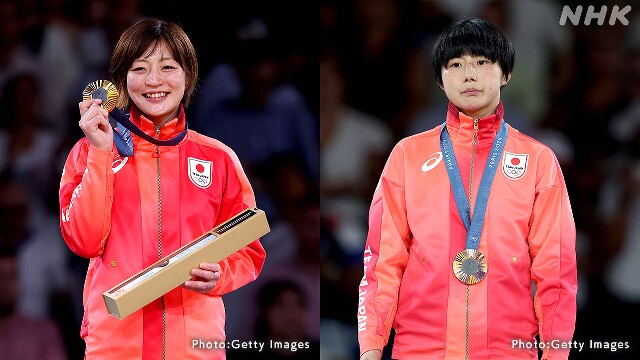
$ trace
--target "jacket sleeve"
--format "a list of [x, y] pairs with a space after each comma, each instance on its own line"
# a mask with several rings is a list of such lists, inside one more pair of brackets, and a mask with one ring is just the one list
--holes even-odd
[[111, 211], [113, 199], [113, 182], [114, 174], [111, 167], [114, 156], [114, 152], [107, 152], [92, 146], [84, 139], [78, 142], [71, 151], [65, 163], [61, 179], [59, 193], [60, 217], [60, 223], [62, 235], [69, 248], [79, 256], [89, 258], [101, 255], [107, 238], [110, 231]]
[[[576, 302], [577, 287], [576, 240], [576, 230], [565, 182], [559, 165], [554, 156], [550, 156], [548, 165], [540, 168], [551, 170], [542, 175], [541, 186], [537, 191], [530, 226], [529, 242], [531, 261], [531, 275], [535, 286], [534, 307], [539, 326], [540, 340], [551, 345], [553, 341], [571, 341], [574, 333], [577, 307]], [[568, 359], [569, 349], [556, 349], [545, 347], [542, 359]]]
[[[219, 296], [239, 288], [256, 279], [260, 273], [264, 264], [266, 253], [258, 238], [256, 240], [219, 262], [221, 266], [221, 276], [210, 295]], [[236, 155], [230, 149], [226, 149], [230, 156], [226, 158], [227, 179], [216, 226], [234, 216], [245, 209], [256, 206], [254, 194], [249, 182]]]
[[392, 152], [386, 164], [373, 198], [369, 214], [369, 228], [364, 253], [364, 275], [359, 286], [359, 294], [357, 314], [358, 332], [358, 338], [361, 354], [373, 349], [382, 350], [388, 341], [390, 332], [396, 313], [399, 288], [408, 260], [408, 255], [410, 232], [407, 220], [405, 199], [403, 153], [401, 149], [397, 146]]

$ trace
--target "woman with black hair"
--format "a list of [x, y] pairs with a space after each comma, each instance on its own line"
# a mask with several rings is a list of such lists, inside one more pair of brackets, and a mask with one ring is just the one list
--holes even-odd
[[361, 359], [380, 359], [392, 327], [395, 331], [392, 358], [399, 359], [537, 359], [540, 351], [543, 359], [566, 359], [575, 342], [571, 342], [575, 328], [577, 281], [575, 244], [576, 231], [567, 190], [560, 165], [551, 149], [507, 124], [500, 93], [511, 77], [515, 55], [511, 42], [496, 25], [485, 20], [474, 18], [457, 21], [444, 31], [434, 45], [432, 63], [437, 84], [446, 93], [449, 104], [441, 126], [403, 139], [393, 149], [384, 168], [370, 207], [368, 236], [364, 251], [364, 275], [359, 287], [358, 326]]

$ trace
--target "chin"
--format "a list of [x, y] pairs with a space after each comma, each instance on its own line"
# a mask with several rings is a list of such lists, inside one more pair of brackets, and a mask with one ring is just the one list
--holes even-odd
[[467, 106], [464, 108], [470, 111], [479, 111], [483, 109], [485, 109], [490, 105], [487, 103], [481, 103], [478, 101], [468, 101], [463, 105]]

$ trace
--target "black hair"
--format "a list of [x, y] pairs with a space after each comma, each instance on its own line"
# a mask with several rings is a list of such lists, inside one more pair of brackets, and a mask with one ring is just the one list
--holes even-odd
[[480, 18], [470, 18], [457, 21], [449, 25], [441, 34], [435, 43], [433, 48], [431, 60], [434, 73], [437, 84], [442, 86], [442, 77], [441, 72], [442, 68], [446, 66], [449, 60], [463, 55], [480, 56], [484, 56], [492, 61], [498, 63], [504, 75], [508, 76], [513, 70], [515, 59], [515, 51], [511, 42], [498, 26], [491, 22]]

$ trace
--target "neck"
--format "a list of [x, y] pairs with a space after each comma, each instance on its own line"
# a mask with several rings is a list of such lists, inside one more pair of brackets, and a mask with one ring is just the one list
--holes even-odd
[[141, 111], [142, 110], [135, 105], [135, 109], [140, 116], [143, 116], [151, 122], [156, 129], [160, 129], [166, 124], [174, 119], [179, 117], [181, 112], [182, 106], [180, 106], [172, 111], [170, 114], [160, 117], [153, 117]]
[[495, 103], [488, 107], [484, 109], [480, 109], [476, 111], [473, 111], [460, 109], [461, 112], [466, 115], [474, 119], [481, 119], [496, 113], [496, 110], [500, 102], [499, 98]]
[[173, 115], [175, 116], [170, 116], [163, 119], [150, 119], [153, 123], [155, 128], [158, 129], [162, 128], [164, 125], [177, 117], [177, 112]]
[[475, 120], [480, 119], [482, 119], [491, 115], [495, 113], [496, 109], [497, 108], [493, 108], [493, 110], [489, 111], [479, 111], [475, 112], [471, 111], [466, 111], [462, 110], [461, 112], [471, 118]]

